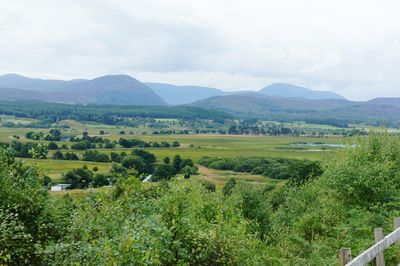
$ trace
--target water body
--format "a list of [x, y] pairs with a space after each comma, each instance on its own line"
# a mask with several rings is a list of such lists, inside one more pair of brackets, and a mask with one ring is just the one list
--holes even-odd
[[288, 145], [290, 146], [294, 146], [307, 147], [321, 147], [321, 146], [325, 147], [340, 148], [344, 148], [349, 146], [354, 147], [357, 145], [338, 144], [330, 143], [292, 143]]

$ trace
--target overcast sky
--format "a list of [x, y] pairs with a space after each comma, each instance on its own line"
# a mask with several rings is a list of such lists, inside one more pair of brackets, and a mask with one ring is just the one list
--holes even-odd
[[45, 78], [91, 78], [106, 74], [129, 74], [142, 81], [165, 82], [177, 84], [191, 84], [211, 86], [227, 90], [256, 90], [274, 82], [288, 82], [309, 87], [318, 90], [331, 90], [351, 99], [363, 100], [381, 96], [400, 96], [400, 1], [396, 0], [274, 0], [144, 0], [140, 1], [118, 0], [25, 0], [0, 0], [0, 74], [13, 73]]

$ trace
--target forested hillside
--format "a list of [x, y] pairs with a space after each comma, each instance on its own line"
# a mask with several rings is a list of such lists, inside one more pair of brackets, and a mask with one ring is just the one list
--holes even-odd
[[109, 124], [116, 124], [121, 118], [128, 117], [136, 117], [169, 118], [202, 119], [225, 119], [233, 116], [221, 111], [207, 110], [203, 108], [188, 106], [149, 106], [93, 105], [73, 105], [53, 103], [48, 103], [37, 101], [5, 101], [0, 103], [0, 114], [13, 115], [20, 117], [27, 117], [48, 120], [52, 122], [58, 121], [64, 119], [75, 119], [79, 121], [94, 121]]

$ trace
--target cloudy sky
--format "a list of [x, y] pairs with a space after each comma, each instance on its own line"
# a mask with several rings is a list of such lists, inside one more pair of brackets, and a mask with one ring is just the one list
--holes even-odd
[[211, 86], [227, 90], [256, 90], [274, 82], [288, 82], [309, 87], [318, 90], [329, 90], [337, 92], [351, 99], [363, 100], [381, 96], [400, 96], [400, 0], [277, 0], [273, 1], [267, 0], [130, 0], [12, 0], [0, 0], [0, 74], [13, 73], [45, 78], [91, 78], [106, 74], [129, 74], [143, 81], [165, 82], [177, 84], [191, 84]]

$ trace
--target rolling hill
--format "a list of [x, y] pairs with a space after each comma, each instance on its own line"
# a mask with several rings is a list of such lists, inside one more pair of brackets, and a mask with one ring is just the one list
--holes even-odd
[[312, 100], [301, 98], [296, 98], [272, 96], [268, 96], [258, 93], [243, 94], [213, 97], [193, 103], [193, 106], [224, 111], [240, 117], [255, 117], [269, 120], [286, 121], [307, 121], [315, 123], [325, 123], [332, 124], [338, 122], [349, 124], [352, 123], [366, 123], [376, 125], [400, 125], [400, 98], [382, 98], [364, 102], [358, 102], [338, 99]]
[[346, 100], [343, 96], [332, 92], [324, 91], [317, 91], [302, 87], [290, 84], [284, 83], [275, 83], [264, 88], [259, 91], [259, 93], [269, 96], [293, 97], [303, 98], [313, 100], [333, 99], [340, 100]]
[[155, 83], [147, 82], [146, 85], [152, 89], [159, 95], [169, 104], [174, 105], [187, 104], [196, 101], [208, 98], [214, 96], [226, 95], [227, 93], [221, 90], [214, 88], [198, 86], [179, 86], [170, 84], [160, 83]]

